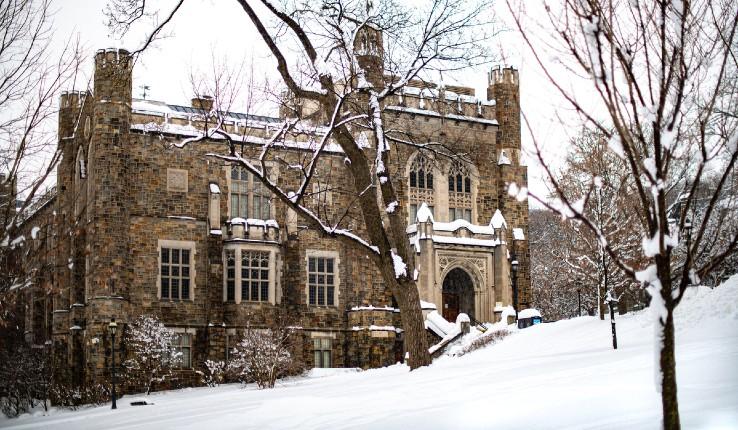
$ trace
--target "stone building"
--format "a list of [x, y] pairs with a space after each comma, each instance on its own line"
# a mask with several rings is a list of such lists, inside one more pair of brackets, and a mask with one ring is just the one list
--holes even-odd
[[[104, 377], [110, 365], [110, 341], [106, 328], [111, 318], [124, 326], [141, 314], [153, 314], [179, 334], [176, 346], [184, 353], [183, 375], [207, 359], [224, 360], [246, 326], [269, 327], [281, 312], [293, 317], [303, 339], [302, 357], [309, 367], [377, 367], [403, 360], [402, 326], [391, 294], [363, 251], [319, 234], [274, 198], [248, 172], [206, 156], [210, 152], [223, 151], [224, 141], [214, 138], [176, 148], [172, 145], [199, 134], [213, 104], [209, 97], [194, 97], [190, 107], [132, 98], [132, 61], [125, 50], [104, 50], [95, 55], [94, 92], [68, 92], [61, 95], [58, 132], [63, 159], [58, 167], [56, 195], [44, 202], [27, 220], [24, 228], [37, 232], [26, 246], [54, 250], [29, 254], [29, 263], [39, 265], [36, 285], [24, 290], [30, 305], [26, 317], [26, 340], [33, 343], [52, 341], [57, 354], [80, 379]], [[526, 307], [529, 299], [528, 204], [507, 195], [507, 183], [527, 184], [527, 168], [520, 163], [520, 117], [518, 72], [512, 68], [497, 68], [490, 71], [487, 97], [477, 98], [472, 88], [413, 83], [385, 107], [390, 125], [430, 142], [439, 142], [464, 157], [447, 159], [402, 146], [395, 148], [390, 173], [396, 177], [401, 198], [398, 209], [408, 216], [408, 237], [420, 266], [418, 285], [426, 314], [437, 308], [448, 321], [465, 312], [475, 321], [496, 321], [503, 307], [513, 304], [510, 263], [513, 258], [521, 262], [517, 277], [519, 307]], [[353, 193], [340, 146], [329, 142], [307, 204], [322, 216], [337, 220], [351, 204]], [[300, 177], [286, 166], [301, 162], [322, 132], [317, 120], [314, 128], [291, 134], [273, 150], [266, 164], [269, 177], [285, 190], [296, 188]], [[242, 152], [253, 158], [285, 119], [226, 112], [225, 130], [242, 141]], [[362, 231], [360, 216], [350, 209], [345, 226]]]

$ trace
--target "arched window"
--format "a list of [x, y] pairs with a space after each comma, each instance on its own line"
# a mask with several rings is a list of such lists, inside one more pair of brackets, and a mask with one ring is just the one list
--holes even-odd
[[410, 187], [415, 188], [427, 189], [432, 190], [434, 185], [433, 180], [433, 167], [431, 161], [422, 155], [418, 155], [415, 159], [411, 167], [410, 174]]
[[433, 214], [435, 197], [434, 186], [434, 164], [432, 160], [419, 152], [409, 165], [408, 175], [409, 179], [408, 207], [409, 223], [415, 223], [416, 214], [418, 209], [422, 203], [426, 203]]
[[468, 168], [459, 162], [454, 162], [449, 170], [448, 182], [449, 184], [449, 192], [464, 193], [471, 193], [471, 177]]
[[463, 219], [471, 223], [472, 221], [472, 211], [473, 207], [472, 194], [472, 183], [470, 170], [468, 164], [457, 161], [451, 164], [448, 173], [449, 209], [449, 221], [453, 221], [457, 219]]

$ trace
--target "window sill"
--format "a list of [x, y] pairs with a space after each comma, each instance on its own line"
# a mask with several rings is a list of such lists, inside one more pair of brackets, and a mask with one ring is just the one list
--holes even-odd
[[271, 305], [273, 304], [269, 301], [256, 301], [242, 300], [242, 301], [238, 303], [233, 300], [226, 300], [228, 301], [223, 301], [224, 304], [233, 305]]

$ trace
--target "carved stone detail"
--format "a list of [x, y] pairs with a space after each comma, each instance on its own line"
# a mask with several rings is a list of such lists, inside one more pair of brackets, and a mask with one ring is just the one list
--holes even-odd
[[[448, 267], [454, 266], [470, 268], [475, 267], [478, 271], [482, 278], [475, 281], [482, 282], [487, 276], [487, 268], [486, 259], [481, 257], [462, 256], [452, 255], [441, 255], [438, 259], [439, 272], [443, 274]], [[472, 277], [476, 277], [474, 273], [471, 273]]]
[[167, 190], [171, 192], [188, 192], [188, 171], [183, 169], [177, 169], [167, 168]]

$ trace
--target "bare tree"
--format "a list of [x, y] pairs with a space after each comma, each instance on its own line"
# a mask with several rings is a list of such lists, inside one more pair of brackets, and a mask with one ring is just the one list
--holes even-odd
[[56, 118], [57, 109], [56, 102], [60, 90], [75, 79], [81, 60], [78, 43], [71, 39], [59, 53], [52, 52], [53, 24], [50, 0], [13, 0], [0, 3], [0, 290], [0, 322], [9, 317], [13, 304], [9, 292], [28, 284], [29, 275], [16, 255], [27, 239], [21, 232], [23, 220], [45, 196], [45, 186], [53, 176], [55, 168], [61, 156], [61, 150], [56, 148], [56, 132], [50, 125]]
[[[556, 182], [566, 195], [566, 199], [575, 203], [585, 216], [590, 219], [621, 259], [631, 266], [641, 266], [638, 260], [641, 241], [639, 224], [633, 220], [631, 214], [639, 209], [639, 203], [634, 192], [635, 184], [625, 162], [609, 149], [603, 135], [597, 131], [592, 131], [585, 128], [579, 135], [570, 141], [570, 150]], [[579, 221], [574, 220], [566, 224], [576, 238], [565, 243], [573, 245], [568, 251], [565, 262], [571, 267], [575, 279], [586, 285], [593, 285], [596, 299], [595, 304], [601, 319], [605, 318], [603, 301], [607, 291], [623, 305], [637, 297], [631, 290], [638, 284], [619, 268], [605, 251], [602, 241], [589, 228], [581, 228]], [[585, 200], [591, 184], [596, 185], [589, 198]]]
[[[641, 268], [632, 266], [617, 250], [618, 243], [610, 241], [592, 218], [582, 210], [582, 205], [570, 200], [550, 169], [545, 168], [557, 194], [557, 201], [541, 196], [531, 196], [546, 206], [578, 222], [597, 236], [605, 252], [624, 273], [643, 284], [651, 296], [651, 307], [656, 315], [658, 359], [657, 385], [662, 397], [663, 426], [672, 430], [680, 427], [676, 382], [674, 312], [689, 286], [697, 284], [735, 252], [738, 236], [734, 227], [726, 227], [727, 240], [718, 247], [709, 248], [708, 226], [716, 215], [723, 191], [728, 188], [738, 157], [738, 138], [735, 115], [727, 114], [737, 98], [735, 80], [730, 78], [738, 65], [736, 38], [738, 11], [731, 1], [652, 1], [565, 0], [560, 6], [545, 5], [546, 21], [543, 42], [535, 38], [525, 15], [508, 0], [507, 4], [524, 39], [552, 85], [573, 108], [587, 126], [600, 131], [607, 140], [609, 149], [623, 159], [633, 179], [639, 206], [631, 212], [632, 221], [639, 229], [642, 239], [641, 255], [647, 264]], [[716, 185], [704, 206], [703, 214], [686, 244], [685, 224], [698, 190], [712, 171], [717, 175]], [[669, 204], [680, 191], [684, 193], [683, 206], [670, 224]], [[684, 261], [678, 270], [673, 270], [672, 254], [679, 247], [686, 247]], [[561, 67], [555, 69], [544, 67], [553, 49]], [[585, 204], [596, 195], [596, 184], [592, 182], [584, 196]], [[545, 166], [541, 141], [535, 140], [536, 158]], [[571, 87], [586, 87], [586, 98]], [[571, 79], [584, 82], [581, 86], [570, 86]], [[708, 255], [697, 259], [708, 248]]]
[[[282, 103], [291, 113], [283, 125], [264, 145], [257, 161], [246, 159], [238, 143], [224, 129], [222, 120], [211, 125], [200, 137], [183, 141], [182, 145], [216, 136], [229, 141], [229, 151], [209, 156], [243, 167], [261, 181], [270, 192], [315, 229], [328, 236], [367, 252], [400, 306], [410, 369], [430, 364], [430, 358], [415, 279], [415, 266], [406, 235], [406, 218], [397, 210], [399, 176], [390, 171], [391, 154], [399, 144], [434, 152], [434, 147], [389, 127], [384, 108], [411, 80], [426, 78], [428, 73], [456, 70], [489, 61], [486, 44], [490, 35], [489, 4], [485, 1], [474, 3], [451, 0], [432, 0], [411, 8], [391, 0], [376, 4], [372, 1], [330, 0], [279, 5], [267, 0], [237, 1], [276, 60], [276, 70], [288, 92]], [[360, 228], [349, 228], [345, 222], [350, 211], [334, 220], [327, 220], [311, 209], [308, 203], [317, 170], [329, 144], [337, 144], [345, 155]], [[271, 151], [297, 130], [312, 130], [318, 140], [302, 165], [291, 167], [301, 175], [297, 189], [284, 189], [268, 177], [266, 163]], [[130, 1], [112, 0], [111, 22], [124, 22], [131, 14]], [[144, 47], [165, 27], [168, 20], [156, 25]], [[180, 0], [167, 16], [176, 15]], [[145, 11], [137, 11], [139, 17], [145, 16]]]
[[597, 293], [595, 288], [585, 287], [581, 278], [577, 275], [576, 266], [571, 265], [573, 251], [576, 247], [577, 237], [568, 220], [562, 220], [559, 214], [546, 209], [532, 209], [529, 216], [529, 235], [530, 239], [532, 306], [540, 310], [546, 320], [556, 320], [569, 318], [578, 314], [578, 303], [580, 299], [585, 312], [592, 315], [597, 308]]

